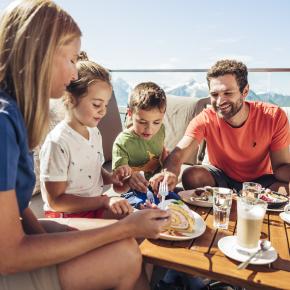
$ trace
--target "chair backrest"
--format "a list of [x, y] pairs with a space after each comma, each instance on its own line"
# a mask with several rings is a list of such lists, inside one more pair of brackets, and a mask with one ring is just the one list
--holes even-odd
[[122, 130], [122, 124], [119, 111], [116, 100], [114, 92], [113, 93], [107, 109], [107, 113], [106, 115], [101, 121], [98, 126], [102, 136], [103, 146], [104, 155], [105, 159], [106, 162], [112, 160], [112, 149], [113, 143], [115, 140], [117, 136]]
[[[165, 130], [166, 134], [165, 143], [166, 148], [168, 148], [171, 152], [184, 135], [186, 129], [190, 121], [204, 109], [210, 102], [210, 97], [199, 99], [195, 97], [188, 97], [167, 95], [167, 108], [164, 120]], [[188, 164], [197, 164], [204, 154], [204, 147], [200, 146], [199, 152], [195, 156], [191, 156], [186, 162]], [[202, 142], [201, 145], [205, 145]]]

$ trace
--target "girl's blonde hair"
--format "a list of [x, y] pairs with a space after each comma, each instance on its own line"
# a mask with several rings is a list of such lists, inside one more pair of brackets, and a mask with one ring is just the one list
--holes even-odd
[[100, 65], [94, 62], [89, 60], [87, 54], [82, 51], [79, 56], [76, 66], [77, 66], [78, 75], [78, 79], [71, 82], [67, 89], [67, 93], [64, 95], [63, 99], [65, 107], [68, 108], [71, 101], [71, 97], [73, 97], [76, 105], [79, 103], [80, 99], [87, 95], [89, 86], [94, 83], [98, 81], [105, 81], [108, 85], [112, 87], [111, 81], [111, 77], [109, 71]]
[[49, 98], [53, 96], [51, 95], [52, 75], [52, 61], [57, 48], [62, 45], [66, 45], [76, 38], [81, 36], [81, 31], [71, 16], [50, 0], [20, 0], [12, 3], [8, 6], [2, 15], [0, 22], [0, 88], [5, 91], [16, 100], [23, 115], [27, 130], [29, 146], [32, 149], [37, 146], [44, 137], [47, 131], [49, 115]]

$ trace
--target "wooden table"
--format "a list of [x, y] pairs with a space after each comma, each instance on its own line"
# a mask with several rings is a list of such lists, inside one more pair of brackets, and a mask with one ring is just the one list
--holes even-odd
[[245, 287], [248, 289], [290, 289], [290, 225], [282, 221], [277, 212], [267, 212], [263, 223], [262, 234], [265, 238], [269, 239], [278, 253], [278, 259], [270, 265], [250, 265], [244, 270], [237, 270], [237, 266], [240, 262], [235, 261], [225, 256], [218, 248], [217, 244], [220, 238], [234, 234], [236, 230], [236, 201], [234, 201], [232, 207], [230, 218], [229, 229], [226, 231], [213, 229], [213, 217], [211, 208], [205, 208], [192, 206], [190, 207], [204, 219], [207, 226], [205, 233], [201, 236], [195, 239], [184, 241], [146, 240], [141, 244], [141, 249], [145, 262], [164, 267], [177, 270], [192, 275], [197, 275], [207, 277], [216, 280], [226, 282], [233, 285]]

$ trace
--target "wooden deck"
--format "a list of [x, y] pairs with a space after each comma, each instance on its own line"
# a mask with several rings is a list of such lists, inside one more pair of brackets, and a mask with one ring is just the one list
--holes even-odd
[[225, 256], [218, 248], [217, 244], [220, 238], [224, 236], [233, 235], [236, 229], [236, 201], [234, 201], [232, 207], [229, 227], [228, 231], [216, 230], [213, 227], [213, 217], [211, 208], [205, 208], [189, 206], [195, 211], [202, 216], [207, 226], [205, 233], [198, 238], [186, 241], [145, 240], [140, 247], [145, 261], [152, 264], [181, 271], [193, 275], [198, 275], [229, 283], [233, 285], [245, 287], [248, 289], [290, 289], [290, 225], [282, 221], [277, 212], [267, 212], [264, 221], [262, 231], [263, 238], [268, 238], [278, 253], [278, 259], [271, 264], [259, 266], [250, 264], [246, 270], [237, 270], [237, 266], [240, 262], [235, 261]]

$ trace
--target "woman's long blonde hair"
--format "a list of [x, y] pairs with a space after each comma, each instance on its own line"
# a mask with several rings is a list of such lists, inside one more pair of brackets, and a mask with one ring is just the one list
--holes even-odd
[[47, 0], [22, 0], [14, 2], [7, 7], [1, 17], [0, 24], [0, 88], [6, 92], [15, 99], [23, 115], [27, 130], [29, 146], [31, 150], [38, 145], [45, 135], [47, 130], [49, 115], [49, 98], [51, 97], [52, 67], [52, 61], [57, 48], [68, 43], [77, 37], [81, 37], [81, 31], [71, 16], [51, 1]]

